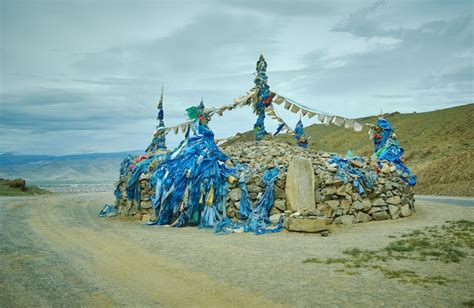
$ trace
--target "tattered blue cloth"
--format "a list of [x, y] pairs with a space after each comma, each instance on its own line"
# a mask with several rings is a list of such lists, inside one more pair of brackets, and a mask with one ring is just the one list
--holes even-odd
[[394, 134], [391, 126], [388, 120], [383, 118], [379, 118], [376, 123], [382, 130], [380, 134], [380, 139], [373, 138], [375, 155], [380, 163], [383, 160], [394, 163], [396, 167], [400, 174], [400, 177], [407, 183], [412, 186], [416, 185], [416, 175], [412, 173], [408, 167], [406, 167], [402, 160], [402, 158], [404, 151]]
[[151, 176], [151, 182], [156, 185], [155, 195], [152, 200], [152, 206], [157, 217], [157, 221], [150, 223], [159, 225], [170, 224], [177, 227], [188, 225], [198, 225], [202, 227], [213, 227], [226, 216], [225, 205], [228, 179], [235, 181], [237, 169], [228, 167], [224, 163], [229, 159], [217, 146], [214, 142], [214, 134], [205, 124], [201, 124], [196, 120], [195, 125], [197, 134], [183, 140], [179, 146], [165, 157]]
[[388, 120], [387, 120], [383, 118], [378, 118], [375, 124], [381, 128], [380, 139], [373, 139], [374, 146], [375, 150], [375, 152], [379, 151], [382, 147], [384, 147], [388, 139], [392, 136], [393, 130]]
[[305, 149], [307, 148], [308, 144], [304, 132], [304, 127], [302, 122], [301, 119], [297, 122], [295, 129], [295, 133], [294, 138], [296, 139], [297, 143], [297, 145]]
[[[351, 165], [349, 160], [340, 157], [336, 155], [332, 155], [330, 159], [329, 158], [329, 163], [337, 165], [338, 169], [336, 173], [336, 178], [341, 180], [345, 183], [352, 182], [353, 187], [357, 190], [359, 194], [365, 194], [367, 190], [372, 190], [374, 186], [377, 176], [374, 172], [369, 169], [355, 168]], [[357, 157], [352, 158], [359, 161], [364, 162], [363, 158]]]
[[127, 198], [130, 200], [136, 200], [139, 204], [140, 200], [140, 192], [141, 190], [139, 181], [140, 177], [143, 173], [147, 171], [150, 165], [157, 157], [158, 156], [152, 156], [147, 159], [144, 160], [137, 164], [137, 165], [133, 171], [131, 176], [127, 184], [127, 189], [126, 187], [127, 194]]
[[99, 213], [99, 217], [110, 217], [117, 216], [118, 213], [117, 208], [117, 207], [112, 205], [106, 204], [103, 208]]
[[250, 214], [246, 209], [245, 214], [246, 216], [242, 216], [242, 210], [241, 211], [242, 222], [233, 222], [229, 219], [227, 217], [217, 224], [215, 229], [215, 233], [220, 234], [225, 234], [233, 232], [241, 229], [245, 232], [253, 232], [258, 235], [269, 233], [275, 233], [283, 230], [283, 216], [281, 216], [279, 221], [276, 225], [272, 226], [269, 220], [269, 214], [274, 202], [274, 184], [278, 177], [279, 172], [277, 168], [272, 168], [264, 172], [263, 181], [266, 187], [265, 191], [255, 206], [255, 208], [252, 208], [250, 199], [244, 198], [246, 191], [242, 190], [245, 186], [240, 185], [242, 194], [241, 205], [241, 210], [242, 208], [242, 199], [245, 199], [244, 203], [246, 207], [250, 205], [251, 209]]

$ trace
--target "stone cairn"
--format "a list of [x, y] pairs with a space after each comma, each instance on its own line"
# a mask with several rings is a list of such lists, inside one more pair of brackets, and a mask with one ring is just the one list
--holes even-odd
[[[274, 216], [285, 215], [287, 221], [286, 225], [287, 229], [297, 231], [316, 232], [326, 229], [315, 222], [324, 221], [323, 225], [328, 223], [346, 225], [374, 220], [386, 220], [409, 216], [414, 212], [414, 195], [412, 187], [403, 181], [393, 164], [382, 161], [372, 190], [368, 190], [363, 194], [359, 194], [350, 181], [346, 183], [335, 176], [339, 166], [330, 163], [331, 154], [323, 152], [317, 152], [270, 140], [263, 140], [258, 143], [254, 142], [241, 142], [223, 146], [223, 150], [231, 159], [235, 163], [248, 164], [253, 172], [246, 183], [252, 203], [255, 204], [263, 190], [262, 175], [264, 170], [276, 166], [285, 171], [280, 173], [275, 189], [275, 202], [270, 214]], [[239, 209], [240, 191], [237, 185], [232, 185], [227, 198], [227, 213], [229, 217], [239, 218]], [[368, 162], [361, 162], [357, 160], [350, 160], [354, 168], [366, 169], [375, 168]]]
[[[331, 153], [308, 150], [269, 139], [258, 142], [240, 142], [222, 146], [223, 151], [227, 154], [233, 163], [247, 164], [252, 172], [247, 181], [247, 187], [252, 203], [256, 204], [264, 189], [262, 178], [264, 170], [277, 166], [281, 171], [275, 184], [275, 199], [270, 214], [275, 222], [281, 215], [285, 215], [287, 229], [291, 231], [316, 232], [327, 230], [327, 224], [341, 224], [346, 225], [374, 220], [386, 220], [409, 216], [414, 212], [414, 195], [412, 187], [403, 181], [394, 164], [382, 162], [373, 188], [360, 195], [350, 181], [346, 183], [336, 177], [338, 167], [330, 163]], [[140, 201], [128, 200], [126, 188], [131, 172], [120, 177], [117, 188], [120, 197], [117, 201], [119, 215], [131, 216], [135, 219], [146, 222], [156, 220], [152, 207], [151, 198], [155, 192], [148, 186], [150, 172], [143, 173], [140, 179]], [[227, 215], [231, 218], [240, 219], [239, 208], [241, 193], [237, 183], [229, 185], [227, 199]], [[351, 164], [356, 168], [366, 169], [375, 168], [368, 163], [352, 160]], [[134, 163], [140, 157], [136, 157], [131, 161]]]

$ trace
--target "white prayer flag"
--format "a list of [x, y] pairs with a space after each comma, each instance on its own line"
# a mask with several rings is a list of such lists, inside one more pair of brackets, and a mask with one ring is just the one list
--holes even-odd
[[284, 102], [284, 98], [278, 95], [273, 99], [273, 102], [279, 105], [283, 103]]
[[362, 131], [363, 127], [363, 125], [362, 124], [358, 122], [354, 122], [354, 131], [358, 132]]
[[297, 113], [300, 109], [298, 106], [294, 105], [292, 105], [290, 111], [294, 113]]
[[284, 100], [284, 108], [288, 110], [289, 110], [292, 105], [291, 103], [286, 100]]
[[342, 126], [344, 123], [344, 119], [340, 117], [336, 116], [334, 122], [337, 126]]
[[347, 129], [352, 128], [354, 126], [354, 122], [353, 120], [349, 120], [349, 119], [345, 121], [345, 123], [344, 127]]
[[318, 120], [322, 123], [324, 123], [325, 117], [326, 116], [322, 114], [318, 114]]
[[326, 116], [325, 123], [326, 125], [330, 125], [332, 123], [334, 116]]

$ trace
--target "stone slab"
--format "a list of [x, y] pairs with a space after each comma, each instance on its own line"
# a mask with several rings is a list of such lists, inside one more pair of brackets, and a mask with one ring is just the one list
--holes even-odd
[[315, 186], [315, 177], [311, 159], [298, 156], [292, 158], [289, 164], [285, 189], [287, 204], [288, 208], [295, 211], [299, 211], [302, 209], [309, 209], [313, 210], [316, 209], [314, 190]]

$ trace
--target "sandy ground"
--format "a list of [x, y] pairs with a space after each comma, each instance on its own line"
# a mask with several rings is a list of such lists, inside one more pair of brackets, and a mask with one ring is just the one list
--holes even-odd
[[[400, 235], [406, 231], [443, 223], [447, 220], [467, 219], [474, 220], [474, 208], [418, 202], [416, 215], [409, 218], [385, 222], [374, 222], [339, 228], [328, 237], [286, 232], [257, 236], [249, 234], [214, 235], [211, 231], [188, 227], [181, 229], [143, 225], [139, 222], [116, 219], [101, 219], [96, 215], [104, 203], [111, 202], [112, 196], [108, 193], [89, 193], [85, 194], [61, 194], [33, 197], [0, 197], [0, 307], [43, 306], [227, 306], [393, 306], [398, 307], [459, 306], [464, 302], [474, 299], [474, 261], [472, 256], [457, 264], [423, 263], [423, 268], [415, 269], [420, 273], [442, 275], [454, 280], [446, 286], [432, 285], [427, 286], [408, 284], [385, 278], [376, 270], [363, 270], [356, 276], [335, 271], [335, 265], [303, 264], [303, 260], [310, 257], [341, 257], [344, 249], [350, 248], [379, 249], [394, 240], [390, 235]], [[405, 269], [412, 269], [413, 264], [400, 262], [393, 265]]]

